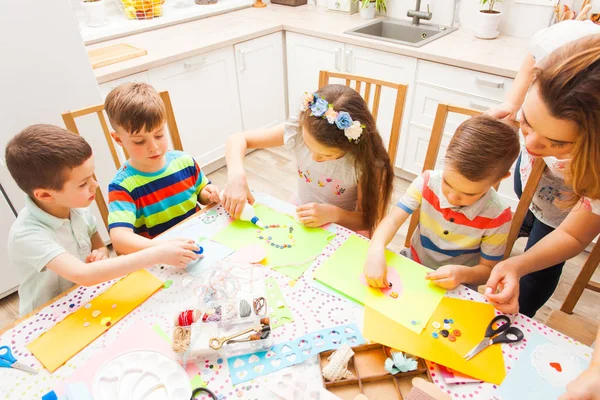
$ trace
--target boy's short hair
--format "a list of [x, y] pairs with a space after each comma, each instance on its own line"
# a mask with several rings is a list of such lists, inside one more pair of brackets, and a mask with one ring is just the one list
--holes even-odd
[[520, 151], [520, 143], [517, 129], [499, 120], [486, 115], [481, 115], [466, 120], [459, 126], [449, 144], [446, 152], [445, 161], [447, 165], [459, 173], [470, 181], [477, 182], [491, 178], [498, 180], [502, 179], [510, 170]]
[[61, 191], [68, 178], [68, 172], [74, 168], [81, 165], [92, 156], [92, 150], [89, 144], [80, 136], [57, 126], [46, 124], [38, 124], [27, 127], [10, 140], [6, 148], [5, 155], [7, 166], [11, 175], [21, 189], [30, 196], [33, 196], [33, 190], [41, 188]]
[[130, 134], [135, 134], [144, 129], [148, 132], [153, 130], [165, 123], [166, 117], [166, 109], [163, 101], [159, 94], [151, 85], [144, 83], [138, 83], [129, 82], [120, 85], [113, 89], [107, 96], [104, 103], [106, 112], [113, 129], [121, 128]]

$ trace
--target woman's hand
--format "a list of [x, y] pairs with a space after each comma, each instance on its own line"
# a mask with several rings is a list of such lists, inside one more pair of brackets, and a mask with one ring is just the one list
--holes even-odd
[[512, 103], [506, 102], [491, 108], [484, 113], [494, 118], [503, 119], [511, 121], [516, 121], [518, 112], [520, 107]]
[[301, 223], [308, 227], [318, 227], [336, 221], [337, 207], [328, 204], [312, 203], [307, 203], [307, 204], [297, 207], [296, 212]]
[[513, 259], [508, 259], [497, 264], [492, 270], [490, 277], [487, 282], [484, 296], [493, 304], [495, 308], [504, 313], [511, 314], [518, 313], [519, 307], [518, 299], [519, 297], [519, 284], [520, 276], [518, 264], [514, 263]]
[[238, 175], [228, 181], [226, 186], [223, 192], [221, 200], [225, 209], [232, 218], [239, 219], [246, 202], [253, 204], [255, 200], [249, 188], [245, 175]]

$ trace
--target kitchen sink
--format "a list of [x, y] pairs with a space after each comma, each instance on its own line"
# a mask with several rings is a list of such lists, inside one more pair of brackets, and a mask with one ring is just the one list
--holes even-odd
[[425, 24], [413, 25], [408, 21], [404, 21], [385, 18], [347, 31], [344, 33], [368, 38], [382, 40], [415, 47], [418, 47], [431, 42], [456, 30], [457, 28]]

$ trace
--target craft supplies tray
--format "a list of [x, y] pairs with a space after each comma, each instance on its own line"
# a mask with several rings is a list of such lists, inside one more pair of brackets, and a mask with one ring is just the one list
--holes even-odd
[[[424, 360], [420, 358], [416, 358], [418, 365], [416, 370], [392, 375], [384, 368], [385, 361], [390, 355], [390, 349], [380, 344], [367, 344], [351, 348], [354, 353], [348, 364], [348, 369], [354, 377], [330, 382], [323, 379], [323, 384], [327, 390], [344, 400], [352, 400], [359, 394], [364, 394], [370, 399], [402, 400], [412, 389], [412, 377], [419, 377], [431, 381], [428, 369]], [[329, 358], [333, 351], [329, 351], [320, 354], [320, 364], [321, 370], [329, 364]]]

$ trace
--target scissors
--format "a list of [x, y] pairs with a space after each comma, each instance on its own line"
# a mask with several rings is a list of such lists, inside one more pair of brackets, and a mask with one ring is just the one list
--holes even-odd
[[38, 374], [38, 371], [21, 363], [16, 360], [8, 346], [0, 346], [0, 368], [12, 368], [21, 370], [31, 374]]
[[[491, 320], [486, 330], [484, 339], [463, 357], [468, 361], [489, 346], [499, 343], [515, 343], [520, 341], [524, 338], [524, 334], [520, 329], [510, 326], [512, 322], [508, 316], [504, 315], [499, 315]], [[494, 325], [501, 321], [506, 322], [494, 329]]]

